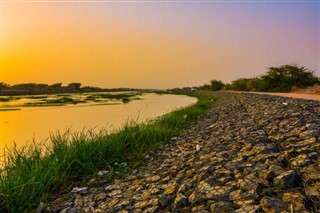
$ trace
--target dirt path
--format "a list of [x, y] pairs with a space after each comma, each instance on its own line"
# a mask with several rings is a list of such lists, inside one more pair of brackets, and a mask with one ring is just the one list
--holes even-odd
[[277, 93], [259, 92], [250, 92], [232, 91], [228, 91], [226, 92], [242, 93], [259, 94], [269, 95], [276, 96], [286, 97], [293, 98], [301, 99], [310, 100], [320, 101], [320, 94], [313, 94], [295, 93]]

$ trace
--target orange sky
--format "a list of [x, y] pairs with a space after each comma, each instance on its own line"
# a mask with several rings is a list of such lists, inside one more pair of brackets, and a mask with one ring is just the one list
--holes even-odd
[[[249, 77], [263, 74], [269, 66], [275, 66], [294, 62], [319, 72], [319, 31], [311, 29], [319, 29], [319, 21], [313, 19], [319, 16], [319, 10], [312, 11], [312, 5], [307, 5], [297, 12], [302, 5], [286, 7], [288, 17], [281, 15], [283, 11], [274, 11], [273, 17], [269, 18], [268, 11], [263, 5], [207, 3], [183, 3], [109, 2], [94, 2], [6, 1], [2, 1], [2, 32], [2, 61], [1, 80], [11, 84], [32, 82], [51, 83], [61, 82], [65, 83], [78, 82], [88, 85], [106, 87], [168, 88], [176, 87], [200, 85], [215, 79], [230, 81], [240, 77]], [[290, 13], [300, 18], [291, 20]], [[314, 16], [307, 15], [311, 10]]]

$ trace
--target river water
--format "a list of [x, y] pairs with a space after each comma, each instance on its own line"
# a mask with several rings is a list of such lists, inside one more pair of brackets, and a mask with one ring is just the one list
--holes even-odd
[[[19, 107], [20, 110], [6, 111], [0, 111], [0, 141], [0, 156], [2, 156], [7, 148], [11, 149], [15, 143], [17, 147], [23, 147], [30, 143], [42, 143], [49, 140], [50, 133], [55, 133], [59, 131], [62, 133], [69, 129], [72, 131], [80, 131], [84, 129], [94, 129], [96, 132], [104, 128], [108, 130], [113, 130], [119, 128], [129, 119], [134, 119], [140, 122], [155, 118], [178, 108], [184, 107], [196, 102], [196, 98], [180, 95], [161, 95], [149, 93], [138, 96], [139, 100], [134, 99], [128, 103], [123, 103], [119, 101], [104, 102], [100, 103], [70, 104], [62, 106]], [[15, 105], [12, 101], [7, 105]], [[21, 102], [24, 100], [20, 99], [15, 102]]]

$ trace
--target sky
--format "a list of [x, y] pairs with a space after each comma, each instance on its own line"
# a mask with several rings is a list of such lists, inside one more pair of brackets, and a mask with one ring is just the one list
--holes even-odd
[[37, 0], [29, 1], [1, 0], [1, 81], [11, 84], [35, 82], [51, 84], [59, 82], [66, 84], [73, 82], [80, 82], [84, 85], [97, 86], [105, 88], [118, 87], [149, 88], [168, 88], [203, 85], [213, 79], [221, 80], [226, 83], [239, 78], [259, 76], [267, 72], [268, 67], [294, 63], [314, 71], [320, 77], [320, 1], [290, 1], [284, 0], [272, 1], [207, 1], [107, 1]]

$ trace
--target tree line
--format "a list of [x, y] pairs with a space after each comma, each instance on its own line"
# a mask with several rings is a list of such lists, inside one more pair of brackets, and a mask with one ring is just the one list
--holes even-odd
[[47, 94], [56, 93], [62, 93], [67, 92], [65, 93], [76, 92], [89, 92], [100, 91], [104, 90], [98, 87], [86, 86], [82, 86], [82, 84], [77, 82], [70, 83], [64, 86], [60, 83], [56, 83], [49, 85], [50, 84], [36, 83], [26, 83], [11, 85], [7, 83], [3, 82], [0, 82], [0, 95], [13, 95], [18, 94], [16, 95], [27, 94], [38, 94], [49, 93]]
[[199, 87], [199, 89], [216, 91], [219, 90], [228, 90], [247, 91], [270, 92], [287, 92], [291, 91], [293, 87], [304, 88], [317, 84], [320, 84], [320, 77], [315, 76], [313, 72], [303, 66], [301, 67], [295, 64], [289, 64], [276, 67], [270, 67], [265, 75], [259, 77], [247, 78], [242, 78], [238, 79], [226, 84], [219, 80], [213, 80], [209, 83]]

